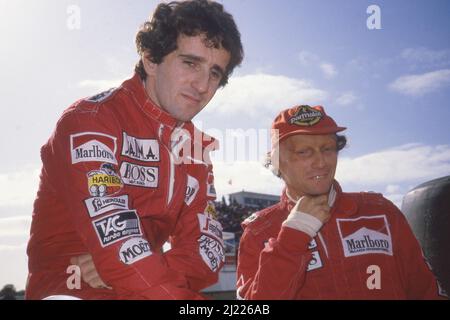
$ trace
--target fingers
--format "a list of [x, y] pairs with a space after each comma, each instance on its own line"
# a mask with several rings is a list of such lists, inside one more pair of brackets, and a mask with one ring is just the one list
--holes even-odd
[[89, 262], [89, 261], [93, 262], [92, 256], [89, 254], [83, 254], [85, 255], [81, 255], [76, 257], [79, 263], [80, 264], [84, 264]]
[[322, 195], [318, 196], [305, 196], [301, 197], [295, 206], [293, 210], [309, 214], [324, 222], [328, 221], [330, 217], [330, 207], [328, 204], [328, 195]]
[[71, 263], [80, 266], [82, 280], [87, 283], [93, 288], [104, 288], [113, 289], [107, 286], [101, 278], [97, 271], [93, 260], [91, 254], [85, 254], [76, 257], [72, 257], [70, 260]]

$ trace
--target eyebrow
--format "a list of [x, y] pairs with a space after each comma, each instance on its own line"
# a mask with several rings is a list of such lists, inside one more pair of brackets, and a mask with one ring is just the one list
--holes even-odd
[[[201, 63], [206, 61], [207, 60], [203, 58], [198, 56], [187, 54], [179, 54], [179, 57], [184, 58], [185, 58]], [[225, 75], [225, 71], [219, 65], [215, 64], [214, 64], [212, 68], [215, 71], [219, 73], [222, 77]]]

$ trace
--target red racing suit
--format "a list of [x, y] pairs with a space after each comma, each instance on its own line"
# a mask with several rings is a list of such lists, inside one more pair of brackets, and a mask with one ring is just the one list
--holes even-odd
[[[215, 220], [213, 202], [215, 198], [212, 169], [208, 153], [217, 147], [217, 141], [196, 129], [191, 122], [178, 126], [176, 120], [158, 107], [150, 100], [137, 74], [117, 88], [77, 102], [64, 112], [48, 142], [40, 149], [43, 165], [37, 197], [35, 201], [30, 239], [28, 244], [29, 274], [26, 292], [26, 299], [40, 299], [52, 295], [70, 295], [85, 299], [191, 299], [202, 298], [198, 291], [216, 282], [224, 260], [221, 224]], [[70, 265], [70, 257], [90, 253], [100, 276], [113, 290], [92, 288], [77, 277], [79, 270]], [[162, 246], [170, 238], [171, 250], [163, 253]]]
[[244, 230], [240, 243], [237, 276], [237, 296], [242, 299], [410, 299], [439, 299], [444, 295], [423, 256], [422, 251], [404, 216], [390, 201], [375, 193], [343, 193], [335, 182], [336, 198], [331, 210], [331, 218], [320, 230], [313, 239], [304, 232], [282, 225], [295, 204], [289, 200], [284, 191], [279, 203], [251, 216], [242, 223]]

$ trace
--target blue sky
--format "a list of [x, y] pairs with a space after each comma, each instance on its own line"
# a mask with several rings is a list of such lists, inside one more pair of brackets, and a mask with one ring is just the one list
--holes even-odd
[[[403, 195], [419, 183], [450, 174], [450, 107], [450, 2], [445, 0], [379, 1], [349, 0], [344, 1], [280, 0], [223, 0], [226, 9], [233, 14], [240, 29], [246, 56], [241, 68], [236, 70], [227, 87], [222, 89], [195, 122], [204, 129], [223, 138], [223, 149], [215, 159], [216, 187], [220, 195], [242, 190], [272, 193], [280, 193], [283, 184], [259, 165], [258, 159], [267, 151], [265, 131], [278, 111], [296, 104], [322, 104], [338, 123], [347, 127], [349, 146], [341, 153], [337, 177], [347, 191], [373, 190], [382, 193], [400, 206]], [[24, 288], [26, 273], [25, 249], [40, 166], [39, 150], [48, 138], [63, 110], [79, 98], [91, 95], [115, 85], [131, 75], [137, 57], [134, 47], [134, 36], [138, 27], [156, 7], [157, 1], [118, 1], [94, 0], [49, 1], [0, 0], [0, 95], [2, 99], [0, 114], [2, 121], [0, 183], [0, 262], [0, 282], [0, 287], [12, 281], [19, 290]], [[257, 133], [258, 147], [249, 144], [252, 154], [231, 156], [224, 140], [239, 129]], [[366, 22], [370, 15], [365, 11], [372, 4], [380, 7], [381, 30], [368, 30]], [[80, 12], [79, 28], [74, 24], [72, 6]]]

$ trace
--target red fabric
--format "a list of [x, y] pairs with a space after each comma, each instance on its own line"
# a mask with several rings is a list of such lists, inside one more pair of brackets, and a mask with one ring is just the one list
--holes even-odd
[[[343, 193], [336, 183], [338, 191], [337, 197], [332, 209], [332, 217], [322, 228], [317, 236], [313, 239], [303, 232], [281, 225], [288, 215], [293, 206], [284, 194], [280, 203], [257, 213], [243, 223], [244, 232], [240, 242], [237, 277], [238, 296], [244, 299], [434, 299], [443, 298], [439, 293], [439, 286], [423, 257], [421, 249], [404, 216], [392, 203], [378, 194], [361, 193], [357, 194]], [[373, 266], [379, 267], [379, 287], [373, 287]]]
[[[190, 134], [175, 136], [177, 121], [153, 104], [147, 95], [140, 77], [136, 75], [113, 91], [77, 102], [65, 111], [49, 141], [40, 149], [43, 165], [39, 189], [35, 203], [28, 250], [29, 262], [29, 278], [25, 297], [29, 299], [41, 299], [47, 296], [66, 294], [85, 299], [201, 299], [199, 290], [217, 282], [219, 270], [223, 263], [223, 244], [220, 232], [213, 233], [201, 229], [200, 221], [211, 221], [212, 217], [205, 209], [209, 200], [215, 200], [212, 182], [212, 165], [202, 161], [203, 151], [214, 149], [215, 141], [207, 138], [198, 143], [185, 136], [202, 135], [190, 122], [182, 126]], [[115, 290], [93, 289], [83, 282], [80, 289], [69, 290], [66, 283], [71, 274], [66, 273], [71, 257], [84, 253], [91, 253], [100, 277]], [[110, 206], [105, 205], [110, 200], [128, 199], [128, 205]], [[170, 237], [172, 246], [170, 251], [162, 253], [161, 247]], [[125, 227], [135, 231], [129, 236], [119, 232]], [[190, 156], [196, 159], [195, 164], [182, 162]], [[131, 217], [126, 223], [116, 217]], [[119, 213], [133, 210], [137, 213]]]
[[272, 144], [275, 145], [287, 137], [297, 134], [310, 134], [315, 135], [336, 133], [344, 130], [347, 128], [337, 126], [336, 122], [329, 116], [326, 113], [322, 106], [317, 106], [311, 107], [307, 105], [300, 105], [282, 111], [274, 120], [272, 124]]

